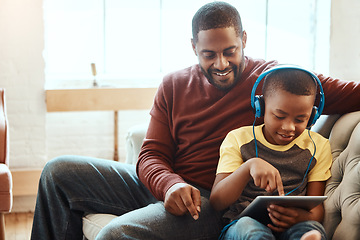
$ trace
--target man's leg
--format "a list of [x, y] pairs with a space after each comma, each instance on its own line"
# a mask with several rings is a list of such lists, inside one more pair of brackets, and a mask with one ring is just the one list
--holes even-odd
[[53, 240], [60, 239], [82, 239], [82, 218], [84, 213], [109, 213], [117, 215], [121, 215], [128, 212], [148, 205], [157, 201], [136, 176], [135, 166], [116, 162], [108, 160], [102, 160], [93, 158], [76, 156], [63, 156], [48, 162], [43, 171], [40, 180], [32, 232], [31, 239], [36, 240], [49, 239]]
[[211, 207], [207, 196], [201, 198], [201, 212], [198, 220], [194, 220], [189, 214], [182, 216], [175, 216], [167, 212], [164, 207], [163, 202], [158, 202], [136, 210], [127, 213], [114, 219], [100, 231], [96, 239], [97, 240], [139, 239], [154, 240], [175, 240], [208, 239], [217, 239], [223, 226], [222, 225], [222, 215]]

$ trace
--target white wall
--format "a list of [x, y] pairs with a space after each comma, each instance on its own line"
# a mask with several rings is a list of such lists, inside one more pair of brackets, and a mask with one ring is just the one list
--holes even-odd
[[[10, 126], [10, 150], [11, 168], [28, 168], [41, 167], [50, 159], [61, 154], [78, 154], [112, 159], [113, 155], [113, 112], [105, 112], [46, 113], [46, 108], [44, 94], [44, 64], [42, 53], [44, 48], [43, 31], [42, 0], [0, 0], [0, 86], [7, 89], [7, 107]], [[356, 0], [332, 0], [331, 46], [330, 53], [330, 72], [332, 76], [350, 80], [360, 80], [360, 49], [357, 45], [360, 41], [360, 2]], [[135, 124], [147, 121], [148, 117], [148, 111], [126, 111], [119, 114], [120, 130], [119, 128], [120, 154], [121, 160], [124, 161], [125, 151], [124, 146], [126, 129]]]
[[45, 118], [46, 116], [44, 96], [44, 64], [42, 53], [44, 47], [43, 36], [42, 0], [0, 0], [0, 87], [7, 89], [6, 90], [8, 119], [10, 124], [10, 167], [33, 167], [38, 166], [39, 162], [46, 162], [46, 147]]
[[360, 49], [359, 45], [360, 41], [360, 1], [356, 0], [332, 0], [331, 18], [330, 55], [330, 75], [345, 80], [353, 80], [360, 81]]
[[[51, 159], [57, 156], [67, 154], [71, 154], [89, 156], [108, 159], [113, 159], [114, 153], [114, 113], [105, 111], [103, 112], [69, 112], [47, 113], [46, 118], [46, 131], [47, 153], [47, 159]], [[125, 161], [125, 139], [127, 129], [137, 124], [141, 124], [148, 121], [150, 117], [148, 109], [143, 111], [120, 111], [118, 114], [118, 121], [119, 131], [118, 136], [119, 146], [118, 150], [120, 161]]]

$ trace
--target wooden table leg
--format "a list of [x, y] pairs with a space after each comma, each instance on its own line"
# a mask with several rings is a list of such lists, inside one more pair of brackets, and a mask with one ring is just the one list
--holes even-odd
[[118, 111], [114, 111], [114, 161], [118, 161], [119, 160], [118, 151]]

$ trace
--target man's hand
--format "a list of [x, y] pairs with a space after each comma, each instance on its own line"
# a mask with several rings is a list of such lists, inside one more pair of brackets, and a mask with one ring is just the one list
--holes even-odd
[[199, 217], [199, 213], [201, 209], [201, 202], [200, 191], [194, 187], [188, 184], [184, 183], [177, 183], [170, 188], [166, 193], [164, 203], [165, 209], [169, 212], [177, 216], [185, 215], [188, 211], [196, 221]]

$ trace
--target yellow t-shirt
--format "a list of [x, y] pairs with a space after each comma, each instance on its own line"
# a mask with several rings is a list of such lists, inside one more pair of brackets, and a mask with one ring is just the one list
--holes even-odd
[[[317, 133], [306, 130], [298, 137], [293, 141], [287, 145], [274, 145], [268, 142], [265, 138], [262, 131], [263, 125], [259, 125], [254, 129], [257, 142], [258, 156], [271, 164], [280, 171], [285, 193], [294, 189], [300, 185], [301, 186], [290, 195], [306, 195], [306, 190], [307, 182], [316, 181], [325, 181], [331, 176], [330, 169], [332, 162], [331, 148], [328, 140]], [[228, 133], [220, 148], [220, 158], [217, 169], [217, 173], [231, 173], [241, 166], [247, 160], [256, 156], [255, 149], [255, 144], [252, 125], [236, 129]], [[266, 191], [254, 185], [252, 179], [245, 188], [235, 208], [230, 208], [231, 214], [227, 217], [232, 218], [239, 214], [257, 195], [269, 195]], [[310, 167], [303, 185], [301, 184], [308, 167]], [[275, 192], [271, 195], [276, 195], [279, 193]], [[309, 165], [310, 159], [312, 164]], [[311, 138], [308, 136], [310, 132]]]

